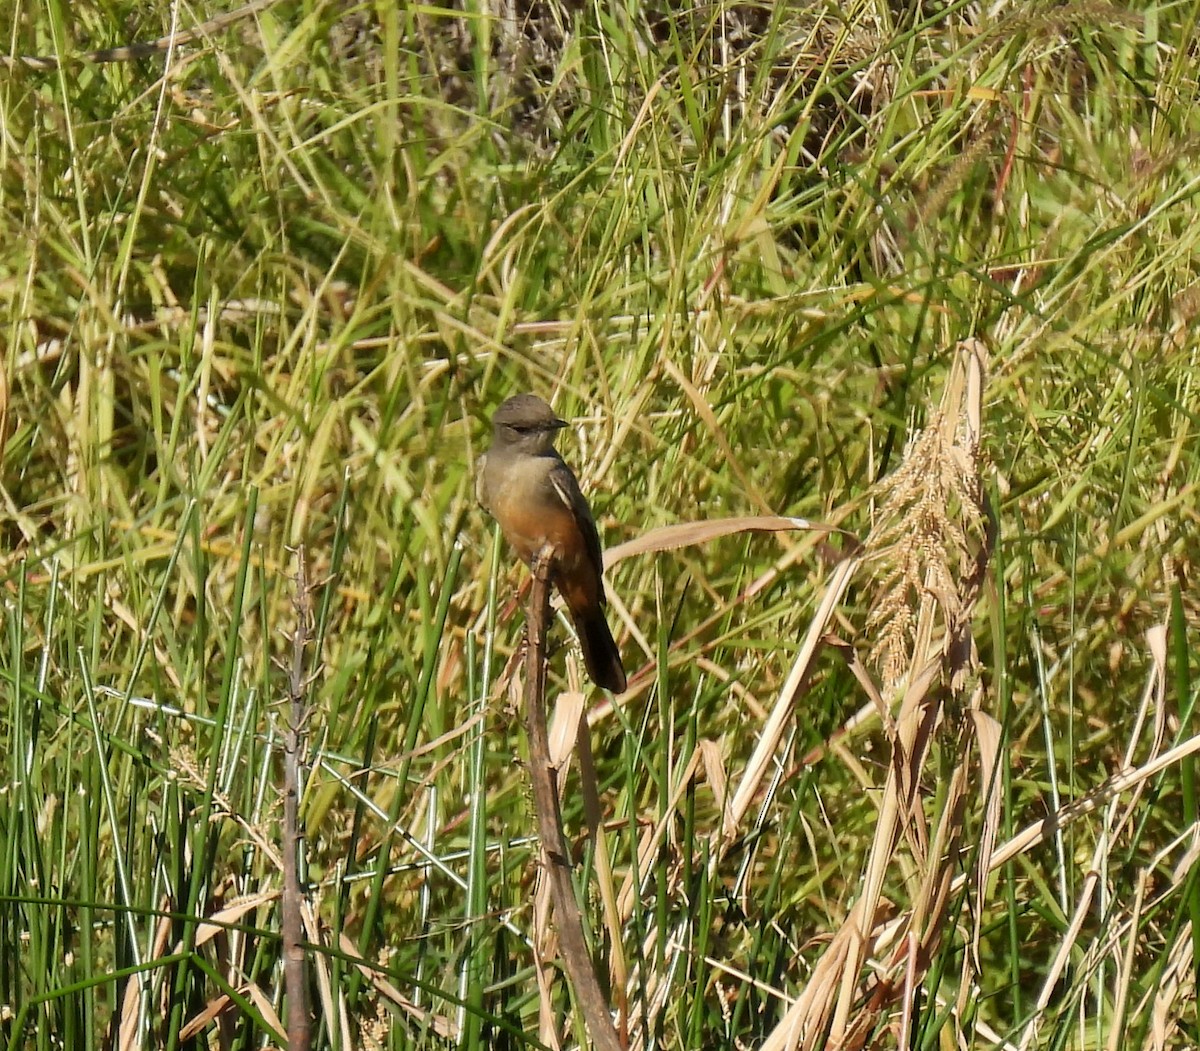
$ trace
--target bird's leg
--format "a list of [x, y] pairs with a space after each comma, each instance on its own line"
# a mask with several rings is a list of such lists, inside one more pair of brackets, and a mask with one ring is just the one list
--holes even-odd
[[530, 563], [531, 572], [539, 581], [548, 581], [554, 559], [555, 551], [553, 544], [546, 542], [534, 554]]

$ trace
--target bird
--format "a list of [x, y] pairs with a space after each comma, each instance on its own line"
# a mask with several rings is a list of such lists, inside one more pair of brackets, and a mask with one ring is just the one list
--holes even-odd
[[477, 477], [477, 501], [498, 523], [505, 539], [528, 566], [542, 550], [550, 549], [550, 581], [562, 597], [576, 629], [589, 675], [597, 685], [616, 694], [625, 692], [627, 682], [618, 647], [606, 622], [602, 548], [593, 516], [574, 474], [554, 447], [557, 433], [567, 425], [542, 398], [526, 393], [507, 398], [492, 415], [493, 441], [483, 458]]

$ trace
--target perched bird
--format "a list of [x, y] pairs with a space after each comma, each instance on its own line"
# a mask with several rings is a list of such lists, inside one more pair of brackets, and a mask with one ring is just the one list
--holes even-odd
[[619, 651], [606, 622], [602, 551], [596, 525], [575, 476], [553, 446], [558, 431], [566, 425], [543, 400], [531, 394], [520, 394], [506, 400], [493, 415], [493, 442], [485, 456], [477, 480], [477, 500], [499, 524], [505, 537], [526, 565], [548, 544], [552, 551], [550, 579], [562, 597], [576, 627], [589, 675], [598, 685], [616, 694], [625, 691], [627, 682]]

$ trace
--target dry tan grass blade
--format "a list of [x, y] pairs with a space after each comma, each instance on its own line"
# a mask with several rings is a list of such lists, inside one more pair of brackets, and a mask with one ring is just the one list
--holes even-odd
[[728, 807], [723, 828], [726, 844], [738, 834], [744, 818], [765, 777], [794, 709], [794, 705], [806, 680], [821, 641], [859, 564], [859, 559], [852, 558], [837, 566], [802, 644], [798, 655], [760, 736], [759, 741]]
[[250, 983], [244, 990], [246, 994], [254, 1004], [269, 1028], [278, 1035], [277, 1042], [282, 1046], [286, 1046], [285, 1028], [278, 1016], [271, 1000], [257, 983]]
[[406, 997], [385, 977], [385, 973], [361, 956], [353, 940], [339, 933], [338, 948], [342, 953], [354, 960], [359, 971], [375, 989], [378, 993], [439, 1036], [451, 1040], [458, 1040], [459, 1030], [453, 1019], [442, 1014], [430, 1012], [418, 1006]]
[[708, 542], [727, 536], [745, 532], [812, 531], [828, 533], [837, 533], [853, 540], [853, 535], [835, 526], [796, 517], [767, 516], [744, 516], [688, 522], [657, 528], [619, 545], [606, 549], [604, 561], [606, 569], [627, 558], [637, 555], [660, 552]]
[[597, 882], [610, 943], [609, 977], [616, 1003], [618, 1033], [628, 1044], [628, 1002], [626, 996], [629, 971], [623, 940], [623, 929], [618, 906], [618, 892], [603, 821], [598, 782], [587, 721], [581, 708], [576, 717], [575, 728], [580, 769], [580, 784], [588, 830], [592, 843]]
[[[193, 945], [198, 948], [228, 930], [228, 925], [237, 923], [248, 913], [276, 899], [279, 895], [278, 891], [268, 891], [236, 900], [230, 905], [216, 912], [207, 920], [197, 925]], [[139, 1046], [138, 1036], [139, 1026], [138, 1012], [142, 988], [142, 975], [133, 975], [127, 985], [122, 1004], [117, 1046], [123, 1051]], [[201, 1011], [184, 1025], [180, 1033], [195, 1035], [224, 1011], [233, 1006], [233, 1001], [222, 994], [209, 1001]], [[165, 954], [172, 926], [171, 918], [163, 916], [158, 923], [150, 959], [159, 959]], [[284, 1030], [272, 1013], [263, 1015], [282, 1040]], [[172, 947], [172, 954], [180, 954], [184, 948], [181, 941]], [[170, 903], [164, 900], [162, 907], [166, 909]]]
[[[964, 967], [969, 961], [978, 973], [982, 968], [978, 953], [983, 917], [982, 903], [985, 899], [992, 855], [1001, 817], [1001, 798], [996, 774], [999, 766], [1002, 727], [992, 716], [973, 705], [970, 713], [980, 753], [980, 769], [979, 786], [983, 796], [984, 815], [982, 832], [973, 870], [974, 890], [972, 904], [972, 931], [970, 960], [964, 960]], [[965, 979], [959, 984], [964, 996], [969, 984]]]
[[[1028, 825], [1006, 842], [995, 848], [990, 863], [990, 871], [995, 871], [1016, 857], [1044, 843], [1076, 821], [1099, 810], [1101, 806], [1123, 792], [1139, 787], [1172, 766], [1191, 756], [1200, 754], [1200, 733], [1137, 767], [1120, 771], [1091, 793], [1063, 806]], [[960, 890], [965, 877], [959, 876], [951, 888], [956, 892]]]
[[1165, 1051], [1169, 1047], [1179, 1047], [1180, 1043], [1171, 1041], [1174, 1034], [1180, 1027], [1183, 1013], [1179, 1002], [1181, 998], [1194, 996], [1194, 951], [1191, 922], [1185, 922], [1179, 932], [1169, 954], [1169, 962], [1153, 995], [1154, 1002], [1151, 1012], [1151, 1023], [1145, 1046], [1146, 1051]]
[[[122, 1003], [117, 1046], [120, 1051], [132, 1051], [139, 1046], [140, 1010], [143, 987], [143, 975], [139, 973], [131, 975], [126, 987]], [[160, 959], [166, 951], [173, 925], [170, 916], [163, 915], [159, 918], [150, 954], [150, 959]], [[170, 898], [164, 897], [159, 906], [164, 912], [170, 908]]]

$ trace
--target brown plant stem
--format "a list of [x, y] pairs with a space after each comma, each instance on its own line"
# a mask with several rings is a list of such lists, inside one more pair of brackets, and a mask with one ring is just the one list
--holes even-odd
[[308, 1008], [306, 965], [302, 919], [303, 897], [298, 868], [298, 858], [303, 845], [298, 813], [300, 792], [300, 755], [306, 718], [305, 697], [308, 680], [305, 670], [305, 652], [309, 641], [312, 619], [304, 552], [302, 547], [298, 552], [295, 605], [297, 623], [292, 639], [292, 659], [289, 677], [288, 704], [283, 734], [283, 765], [284, 787], [282, 925], [282, 941], [287, 1008], [286, 1025], [289, 1051], [307, 1051], [311, 1044], [311, 1020]]
[[610, 1008], [602, 993], [584, 934], [583, 921], [572, 882], [570, 849], [563, 832], [555, 770], [551, 763], [545, 708], [546, 655], [545, 642], [550, 610], [549, 553], [544, 550], [534, 559], [528, 611], [528, 643], [524, 700], [529, 749], [529, 768], [543, 857], [549, 881], [564, 968], [573, 989], [594, 1047], [602, 1051], [623, 1051], [612, 1020]]

